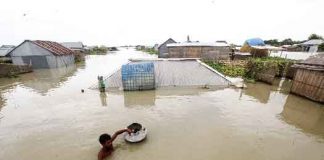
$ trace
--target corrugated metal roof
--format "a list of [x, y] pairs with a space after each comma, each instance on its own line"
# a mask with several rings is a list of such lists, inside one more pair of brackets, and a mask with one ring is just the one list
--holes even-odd
[[34, 41], [30, 41], [33, 43], [45, 49], [46, 49], [51, 52], [55, 55], [69, 55], [75, 53], [72, 50], [56, 42], [51, 41], [35, 40]]
[[175, 43], [167, 44], [167, 47], [171, 47], [186, 46], [188, 47], [193, 46], [198, 46], [196, 47], [204, 46], [208, 47], [209, 46], [213, 46], [226, 47], [231, 46], [225, 43], [221, 43], [215, 42], [211, 43], [195, 42], [185, 42], [183, 43]]
[[324, 40], [320, 39], [314, 39], [312, 40], [307, 41], [303, 43], [301, 44], [303, 45], [319, 45], [324, 43]]
[[171, 38], [170, 38], [164, 42], [157, 47], [159, 48], [164, 45], [164, 44], [168, 42], [175, 43], [177, 42]]
[[0, 48], [0, 57], [5, 56], [13, 49], [16, 47], [12, 45], [2, 45]]
[[83, 43], [81, 42], [62, 42], [61, 44], [66, 47], [72, 49], [83, 49], [84, 47]]
[[319, 54], [312, 56], [307, 59], [303, 61], [298, 63], [299, 64], [315, 65], [320, 66], [324, 66], [324, 53], [320, 53], [322, 54]]

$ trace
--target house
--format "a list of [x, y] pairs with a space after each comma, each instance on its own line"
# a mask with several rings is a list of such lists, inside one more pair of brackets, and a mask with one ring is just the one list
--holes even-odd
[[145, 46], [143, 45], [138, 45], [134, 48], [136, 48], [136, 50], [144, 50], [145, 48]]
[[48, 68], [53, 68], [66, 67], [70, 65], [74, 64], [74, 52], [71, 50], [56, 42], [39, 40], [26, 40], [23, 42], [14, 49], [9, 52], [10, 55], [12, 59], [13, 64], [18, 65], [32, 65], [33, 69]]
[[265, 44], [263, 40], [259, 38], [254, 38], [246, 40], [240, 50], [240, 52], [245, 52], [252, 53], [250, 54], [254, 57], [264, 57], [268, 56], [268, 48]]
[[158, 51], [159, 44], [155, 44], [153, 47], [154, 50], [157, 51]]
[[82, 42], [62, 42], [64, 43], [60, 43], [65, 47], [68, 48], [74, 51], [84, 52], [85, 50], [85, 44], [84, 46]]
[[159, 53], [158, 57], [161, 58], [167, 58], [168, 56], [168, 50], [167, 45], [172, 43], [176, 43], [176, 41], [171, 38], [169, 38], [169, 39], [165, 41], [165, 42], [158, 46], [158, 53]]
[[324, 78], [324, 53], [320, 54], [318, 54], [307, 59], [292, 66], [293, 67], [297, 70], [294, 77], [293, 82], [291, 89], [291, 92], [298, 95], [303, 96], [315, 101], [319, 102], [324, 103], [324, 90], [323, 86]]
[[223, 43], [214, 42], [210, 43], [196, 42], [185, 42], [181, 43], [172, 43], [167, 45], [168, 51], [168, 58], [200, 58], [210, 60], [229, 60], [230, 58], [231, 48], [230, 50], [230, 45]]
[[313, 53], [318, 51], [320, 45], [323, 44], [324, 44], [324, 40], [320, 39], [312, 39], [300, 44], [301, 45], [303, 49], [302, 49], [303, 51]]
[[15, 48], [15, 46], [11, 45], [2, 45], [0, 48], [0, 57], [8, 57], [9, 55], [8, 54], [11, 50]]

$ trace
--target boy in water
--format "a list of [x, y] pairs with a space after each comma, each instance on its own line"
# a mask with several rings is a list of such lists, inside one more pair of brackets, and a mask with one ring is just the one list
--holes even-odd
[[125, 132], [132, 133], [132, 130], [128, 129], [124, 129], [120, 130], [114, 133], [112, 137], [108, 134], [103, 134], [99, 137], [99, 141], [102, 146], [103, 146], [101, 150], [99, 151], [98, 156], [98, 160], [102, 160], [104, 159], [111, 154], [114, 149], [113, 148], [112, 142], [117, 138], [117, 136]]

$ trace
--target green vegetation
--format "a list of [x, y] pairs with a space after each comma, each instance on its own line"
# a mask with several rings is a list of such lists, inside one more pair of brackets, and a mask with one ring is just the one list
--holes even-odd
[[211, 61], [205, 61], [206, 64], [218, 71], [227, 76], [234, 77], [244, 77], [246, 73], [246, 69], [245, 68], [241, 66], [227, 65], [226, 65], [222, 63]]
[[283, 77], [288, 70], [288, 69], [291, 65], [295, 63], [295, 61], [287, 59], [276, 57], [268, 57], [264, 58], [251, 58], [246, 61], [246, 65], [241, 65], [236, 64], [233, 62], [228, 63], [224, 63], [216, 61], [204, 61], [206, 64], [227, 76], [234, 77], [241, 77], [245, 79], [245, 80], [249, 82], [253, 82], [258, 79], [258, 75], [261, 73], [271, 73], [278, 77]]
[[318, 49], [319, 52], [324, 52], [324, 44], [321, 44]]
[[89, 50], [89, 54], [95, 55], [96, 54], [106, 54], [108, 50], [108, 48], [104, 46], [100, 46], [100, 47], [97, 46]]
[[317, 39], [323, 39], [323, 37], [319, 35], [315, 34], [311, 34], [308, 38], [308, 40]]
[[154, 48], [146, 47], [145, 48], [140, 51], [142, 51], [150, 54], [154, 54], [158, 55], [158, 50], [157, 52]]
[[305, 41], [295, 41], [290, 38], [286, 38], [288, 39], [285, 39], [281, 41], [277, 40], [279, 39], [272, 39], [263, 41], [266, 43], [264, 44], [280, 47], [278, 46], [287, 45], [299, 44]]

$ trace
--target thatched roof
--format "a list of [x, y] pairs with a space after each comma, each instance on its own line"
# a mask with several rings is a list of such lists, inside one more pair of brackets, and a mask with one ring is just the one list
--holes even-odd
[[312, 70], [324, 71], [324, 53], [320, 53], [322, 54], [319, 54], [312, 56], [305, 60], [294, 65], [294, 67], [299, 68], [305, 69]]

